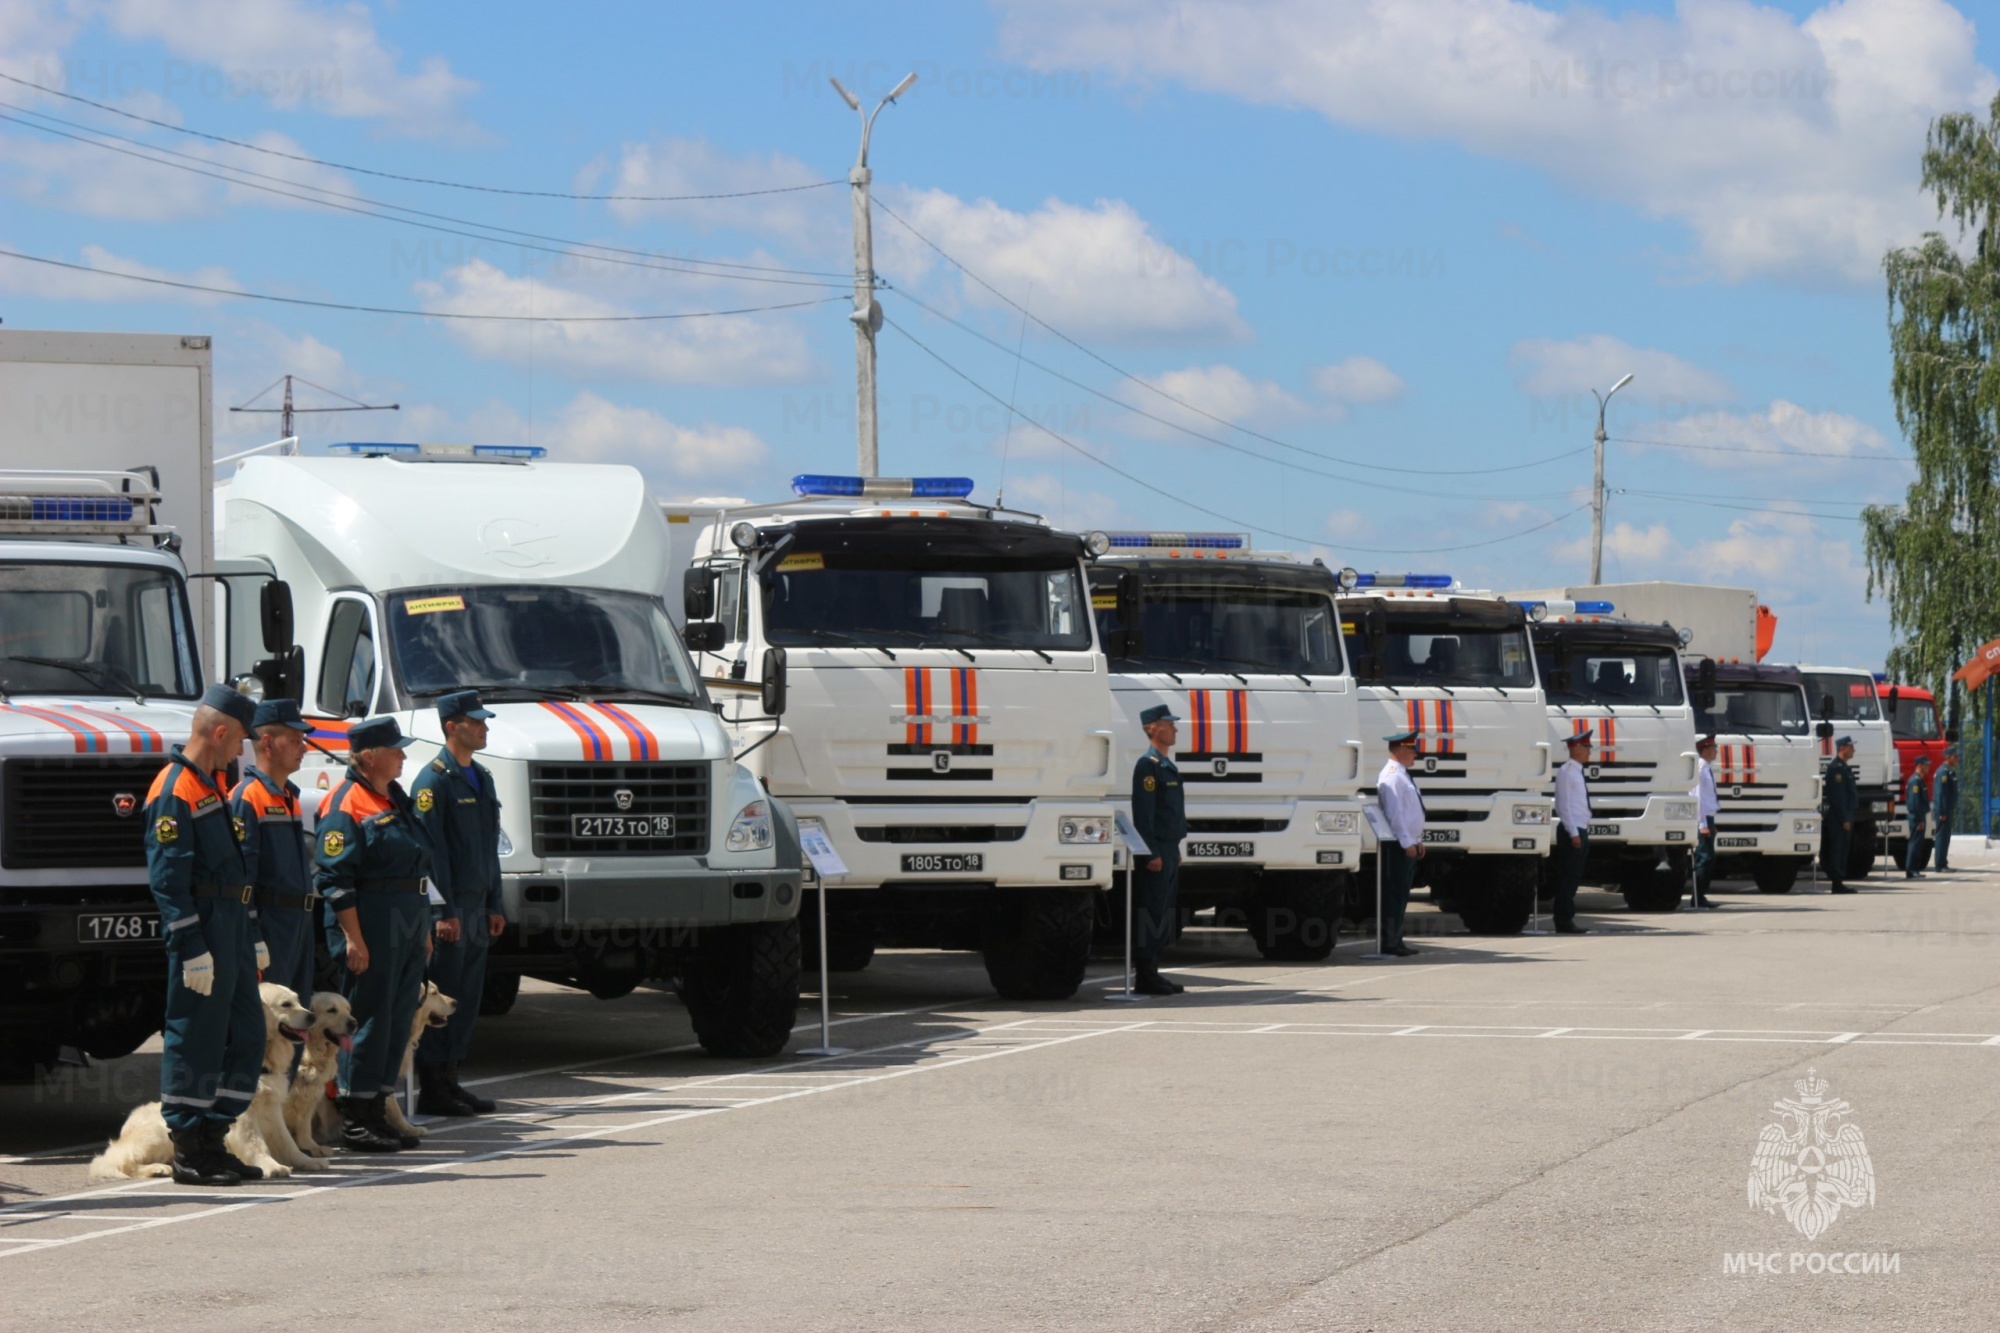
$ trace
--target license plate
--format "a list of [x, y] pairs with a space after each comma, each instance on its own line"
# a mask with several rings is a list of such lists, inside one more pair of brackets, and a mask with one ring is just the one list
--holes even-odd
[[1890, 806], [1886, 803], [1876, 803], [1871, 806], [1871, 813], [1878, 815], [1887, 815], [1890, 811]]
[[1447, 844], [1455, 844], [1460, 842], [1460, 830], [1452, 828], [1443, 829], [1424, 829], [1422, 836], [1422, 842], [1428, 844], [1438, 843]]
[[1316, 853], [1316, 864], [1323, 865], [1344, 865], [1344, 852], [1339, 850], [1321, 850]]
[[1254, 843], [1249, 841], [1192, 841], [1185, 844], [1184, 856], [1188, 858], [1247, 858], [1255, 855]]
[[674, 817], [669, 815], [572, 815], [572, 836], [578, 838], [600, 838], [631, 839], [672, 837], [674, 829]]
[[983, 853], [924, 853], [902, 854], [901, 859], [901, 868], [904, 873], [917, 873], [921, 874], [978, 872], [984, 870]]
[[1757, 839], [1749, 836], [1718, 836], [1715, 841], [1718, 848], [1753, 848], [1757, 846]]
[[1618, 836], [1620, 829], [1618, 824], [1593, 824], [1589, 826], [1588, 833], [1590, 837], [1611, 837]]
[[155, 942], [161, 938], [161, 921], [157, 912], [86, 913], [77, 917], [77, 935], [79, 944], [109, 944]]

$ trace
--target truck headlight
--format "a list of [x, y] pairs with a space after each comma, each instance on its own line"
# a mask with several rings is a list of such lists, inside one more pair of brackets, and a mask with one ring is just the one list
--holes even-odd
[[758, 801], [746, 806], [736, 817], [726, 835], [725, 846], [729, 852], [742, 852], [767, 849], [773, 845], [773, 829], [769, 807], [766, 802]]
[[1099, 816], [1064, 816], [1058, 821], [1058, 843], [1073, 844], [1102, 845], [1110, 841], [1112, 825], [1111, 819]]
[[1797, 818], [1792, 821], [1794, 834], [1816, 834], [1819, 830], [1819, 821], [1815, 818]]
[[498, 832], [497, 846], [498, 854], [503, 859], [513, 855], [514, 848], [510, 838], [505, 829], [501, 828]]
[[1551, 817], [1548, 807], [1518, 805], [1513, 807], [1512, 820], [1515, 825], [1546, 825]]
[[1664, 818], [1670, 821], [1694, 821], [1697, 817], [1697, 806], [1693, 801], [1686, 802], [1666, 802], [1663, 806]]
[[1315, 817], [1315, 832], [1322, 835], [1353, 834], [1356, 830], [1356, 817], [1353, 811], [1318, 811]]

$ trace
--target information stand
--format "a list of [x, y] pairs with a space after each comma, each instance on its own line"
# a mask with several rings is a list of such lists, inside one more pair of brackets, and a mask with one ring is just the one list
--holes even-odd
[[819, 988], [821, 999], [821, 1040], [819, 1045], [799, 1051], [800, 1055], [828, 1057], [852, 1054], [852, 1048], [835, 1047], [830, 1041], [830, 994], [828, 960], [827, 896], [829, 878], [846, 876], [849, 871], [821, 827], [817, 825], [802, 825], [799, 831], [801, 847], [819, 882], [817, 893], [819, 964]]
[[1142, 998], [1133, 991], [1134, 880], [1141, 859], [1150, 860], [1153, 854], [1149, 846], [1138, 833], [1125, 812], [1121, 810], [1114, 813], [1115, 825], [1126, 848], [1129, 860], [1126, 879], [1124, 918], [1123, 991], [1106, 993], [1103, 998], [1110, 1002], [1136, 1002]]

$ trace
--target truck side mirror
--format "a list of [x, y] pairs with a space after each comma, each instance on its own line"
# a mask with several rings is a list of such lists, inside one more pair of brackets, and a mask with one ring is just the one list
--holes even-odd
[[1549, 687], [1559, 692], [1568, 693], [1572, 685], [1572, 677], [1570, 669], [1565, 665], [1558, 665], [1551, 669], [1548, 682]]
[[1886, 714], [1893, 719], [1896, 715], [1898, 710], [1899, 692], [1897, 688], [1892, 686], [1881, 696]]
[[1136, 627], [1120, 627], [1108, 631], [1105, 636], [1105, 652], [1111, 660], [1125, 660], [1143, 657], [1144, 632]]
[[299, 702], [303, 697], [304, 677], [302, 648], [296, 645], [289, 645], [253, 667], [251, 673], [263, 686], [263, 697], [267, 699], [289, 699]]
[[683, 572], [683, 592], [685, 620], [690, 622], [711, 620], [715, 612], [717, 575], [715, 570], [705, 567], [693, 567]]
[[1822, 740], [1831, 739], [1834, 735], [1835, 729], [1831, 721], [1823, 720], [1816, 725], [1814, 732], [1815, 736]]
[[1834, 715], [1835, 707], [1834, 696], [1830, 693], [1822, 693], [1819, 710], [1821, 717], [1830, 717]]
[[715, 652], [722, 648], [726, 641], [727, 630], [720, 622], [712, 621], [691, 621], [683, 628], [683, 640], [691, 652]]
[[281, 654], [294, 646], [294, 614], [292, 594], [288, 584], [281, 580], [272, 579], [263, 584], [260, 591], [260, 619], [263, 648], [269, 653]]
[[1144, 602], [1140, 577], [1136, 572], [1128, 571], [1119, 575], [1116, 587], [1116, 603], [1117, 617], [1120, 624], [1128, 629], [1137, 630], [1142, 619]]
[[772, 647], [765, 651], [763, 662], [761, 703], [764, 712], [773, 718], [781, 716], [786, 711], [788, 682], [787, 653], [783, 647]]

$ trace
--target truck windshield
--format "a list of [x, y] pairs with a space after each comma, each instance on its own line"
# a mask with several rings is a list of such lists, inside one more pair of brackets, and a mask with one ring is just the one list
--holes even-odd
[[882, 549], [789, 550], [762, 571], [765, 637], [770, 644], [784, 646], [948, 647], [1086, 651], [1092, 647], [1091, 627], [1079, 567], [1050, 558], [989, 557], [895, 549], [886, 545]]
[[9, 694], [142, 694], [149, 697], [193, 698], [200, 688], [184, 585], [175, 572], [147, 565], [38, 562], [0, 563], [0, 689]]
[[1559, 704], [1620, 705], [1679, 705], [1683, 700], [1682, 668], [1676, 653], [1664, 647], [1653, 645], [1623, 645], [1571, 641], [1559, 644], [1536, 644], [1548, 701]]
[[[1870, 677], [1862, 673], [1806, 672], [1805, 676], [1807, 695], [1815, 716], [1833, 720], [1879, 721], [1882, 716], [1874, 684]], [[1831, 702], [1830, 710], [1823, 711], [1829, 698]]]
[[[1343, 632], [1362, 683], [1406, 687], [1441, 686], [1533, 689], [1536, 679], [1525, 624], [1510, 624], [1496, 615], [1460, 616], [1445, 608], [1388, 607], [1379, 652], [1371, 654], [1361, 620], [1343, 603]], [[1364, 659], [1373, 657], [1376, 666], [1364, 671]]]
[[1903, 698], [1891, 719], [1893, 736], [1898, 740], [1919, 741], [1934, 741], [1940, 739], [1942, 735], [1938, 722], [1935, 704], [1929, 700]]
[[1763, 734], [1801, 736], [1808, 734], [1809, 724], [1803, 692], [1794, 686], [1779, 684], [1724, 683], [1716, 687], [1714, 708], [1696, 711], [1696, 731], [1720, 734]]
[[[1153, 671], [1185, 672], [1207, 668], [1239, 673], [1254, 672], [1288, 675], [1337, 676], [1343, 673], [1343, 662], [1333, 603], [1328, 595], [1308, 590], [1204, 581], [1173, 585], [1149, 585], [1145, 592], [1142, 653], [1139, 657], [1114, 659], [1113, 670], [1126, 673]], [[1116, 608], [1098, 610], [1101, 632], [1116, 624]]]
[[487, 585], [408, 589], [387, 597], [387, 634], [403, 688], [418, 698], [470, 687], [501, 696], [511, 689], [531, 694], [553, 691], [613, 695], [623, 692], [693, 699], [696, 693], [685, 653], [659, 599], [628, 591], [530, 585]]

